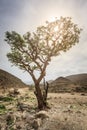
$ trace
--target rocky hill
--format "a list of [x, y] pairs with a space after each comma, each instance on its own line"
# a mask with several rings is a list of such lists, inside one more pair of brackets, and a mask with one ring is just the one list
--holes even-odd
[[87, 92], [87, 74], [85, 73], [86, 74], [81, 74], [71, 75], [66, 77], [67, 79], [72, 81], [73, 82], [77, 85], [79, 86], [77, 88], [76, 86], [76, 91], [79, 91], [77, 92], [82, 91]]
[[[75, 74], [77, 75], [72, 75], [65, 77], [70, 80], [72, 80], [70, 81], [77, 83], [78, 81], [81, 85], [81, 83], [85, 83], [87, 81], [87, 74]], [[84, 80], [85, 82], [83, 82]]]
[[74, 92], [72, 91], [77, 92], [87, 92], [87, 74], [79, 74], [77, 75], [73, 75], [65, 77], [60, 77], [55, 80], [54, 81], [50, 83], [49, 92]]
[[71, 81], [70, 80], [63, 77], [60, 77], [58, 78], [52, 82], [51, 82], [49, 86], [50, 86], [49, 91], [52, 92], [57, 92], [55, 93], [60, 92], [68, 92], [76, 90], [75, 89], [75, 84]]
[[2, 87], [3, 89], [3, 87], [7, 88], [14, 87], [12, 88], [18, 87], [22, 87], [26, 86], [20, 79], [5, 71], [0, 69], [0, 89]]

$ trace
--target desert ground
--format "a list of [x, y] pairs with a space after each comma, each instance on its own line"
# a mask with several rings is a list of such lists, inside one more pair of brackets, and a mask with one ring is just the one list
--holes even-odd
[[49, 93], [48, 96], [48, 103], [49, 109], [43, 110], [44, 111], [39, 111], [37, 108], [37, 102], [32, 90], [29, 90], [29, 88], [22, 88], [17, 90], [19, 93], [14, 94], [11, 89], [7, 92], [0, 91], [0, 130], [87, 130], [87, 93]]

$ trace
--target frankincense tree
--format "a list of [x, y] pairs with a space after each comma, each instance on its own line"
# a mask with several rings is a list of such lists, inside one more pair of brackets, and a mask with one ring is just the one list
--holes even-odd
[[[38, 103], [38, 108], [42, 109], [46, 107], [46, 98], [45, 101], [40, 87], [40, 83], [43, 78], [46, 74], [46, 69], [52, 57], [57, 56], [63, 51], [64, 52], [66, 52], [68, 50], [74, 45], [79, 42], [79, 39], [81, 30], [82, 29], [78, 28], [78, 25], [73, 23], [71, 18], [69, 17], [64, 17], [66, 18], [61, 17], [58, 21], [58, 19], [55, 19], [55, 21], [51, 22], [46, 21], [45, 25], [38, 27], [37, 26], [37, 30], [31, 34], [32, 33], [28, 32], [24, 35], [22, 36], [16, 32], [15, 31], [9, 32], [7, 30], [5, 39], [10, 46], [11, 48], [11, 52], [6, 55], [13, 65], [17, 66], [21, 69], [25, 70], [26, 71], [30, 74], [35, 85], [35, 93]], [[35, 71], [39, 71], [39, 76], [38, 78], [35, 74]]]

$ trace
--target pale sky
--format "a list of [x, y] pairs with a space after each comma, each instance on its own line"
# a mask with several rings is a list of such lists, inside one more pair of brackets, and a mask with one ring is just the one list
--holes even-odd
[[56, 78], [60, 76], [65, 76], [73, 74], [83, 73], [87, 73], [87, 27], [87, 4], [87, 0], [0, 0], [0, 69], [6, 70], [19, 78], [25, 82], [32, 82], [32, 80], [30, 76], [26, 73], [16, 67], [11, 67], [11, 63], [8, 60], [6, 56], [7, 52], [9, 52], [9, 47], [5, 41], [4, 42], [5, 36], [5, 32], [8, 31], [15, 31], [21, 34], [24, 34], [29, 31], [35, 31], [37, 27], [44, 24], [46, 20], [50, 21], [54, 18], [56, 17], [60, 18], [60, 16], [64, 16], [63, 17], [67, 16], [72, 17], [72, 21], [77, 24], [81, 28], [83, 28], [83, 32], [81, 34], [80, 43], [75, 46], [71, 48], [68, 52], [64, 53], [63, 53], [59, 56], [53, 59], [49, 66], [48, 65], [46, 77], [47, 80], [51, 80]]

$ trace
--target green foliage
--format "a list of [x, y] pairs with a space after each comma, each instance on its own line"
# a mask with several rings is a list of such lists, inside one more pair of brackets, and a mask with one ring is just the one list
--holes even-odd
[[5, 106], [1, 104], [0, 105], [0, 109], [5, 109]]
[[[74, 45], [79, 42], [80, 33], [82, 29], [78, 28], [78, 25], [73, 23], [71, 18], [69, 17], [64, 17], [66, 18], [61, 17], [60, 20], [56, 19], [52, 22], [49, 22], [47, 21], [44, 26], [37, 27], [37, 31], [32, 34], [29, 32], [22, 36], [14, 31], [10, 32], [6, 32], [6, 37], [5, 39], [10, 46], [11, 48], [11, 52], [7, 54], [8, 59], [13, 63], [11, 64], [18, 66], [22, 69], [28, 71], [31, 76], [34, 82], [36, 82], [36, 79], [39, 83], [45, 75], [46, 68], [50, 61], [51, 61], [51, 57], [56, 56], [58, 56], [62, 51], [65, 52], [71, 48]], [[35, 71], [38, 70], [40, 71], [40, 75], [38, 79], [35, 76], [34, 70]]]
[[0, 97], [0, 101], [6, 102], [13, 101], [13, 98], [11, 97]]
[[0, 105], [0, 114], [1, 114], [5, 113], [6, 109], [5, 105], [1, 104]]

